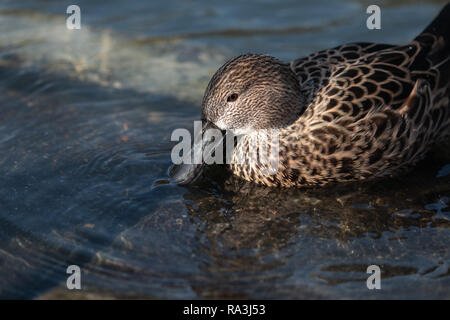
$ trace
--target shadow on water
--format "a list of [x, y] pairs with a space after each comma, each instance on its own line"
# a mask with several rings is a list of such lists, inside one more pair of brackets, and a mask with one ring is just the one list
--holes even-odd
[[[194, 188], [184, 195], [190, 215], [201, 220], [204, 224], [199, 232], [207, 239], [208, 246], [199, 249], [213, 260], [202, 266], [202, 270], [214, 275], [215, 281], [195, 288], [199, 295], [209, 297], [233, 297], [251, 289], [247, 296], [270, 297], [280, 295], [293, 298], [328, 297], [327, 289], [312, 290], [304, 279], [316, 279], [319, 284], [333, 286], [346, 283], [361, 285], [357, 292], [363, 296], [369, 290], [364, 286], [368, 276], [366, 270], [369, 265], [376, 264], [381, 267], [383, 279], [407, 276], [440, 278], [449, 276], [447, 240], [450, 225], [447, 209], [450, 190], [449, 177], [440, 177], [437, 171], [449, 162], [448, 145], [439, 147], [424, 161], [409, 173], [393, 179], [361, 184], [359, 183], [316, 190], [274, 189], [258, 186], [230, 177], [218, 186], [216, 177], [207, 184]], [[278, 285], [290, 279], [302, 283], [296, 289], [283, 292], [284, 287]], [[436, 289], [437, 292], [447, 292], [444, 286]], [[215, 289], [226, 283], [225, 291]], [[344, 290], [340, 294], [344, 297], [349, 293]], [[291, 272], [279, 272], [286, 268]]]
[[[121, 290], [137, 297], [145, 291], [143, 287], [160, 282], [160, 294], [177, 295], [181, 297], [228, 298], [294, 298], [371, 297], [375, 295], [366, 289], [367, 267], [374, 263], [381, 267], [385, 287], [417, 287], [416, 297], [441, 296], [447, 294], [448, 275], [448, 253], [447, 244], [449, 223], [446, 209], [450, 189], [448, 177], [431, 178], [449, 158], [438, 161], [432, 155], [410, 173], [393, 180], [386, 180], [363, 185], [358, 184], [317, 190], [274, 189], [256, 186], [224, 175], [216, 171], [201, 184], [187, 188], [182, 200], [169, 203], [142, 218], [136, 225], [122, 233], [116, 247], [121, 253], [106, 251], [110, 259], [96, 260], [101, 270], [115, 269], [115, 278], [127, 279], [127, 286]], [[383, 292], [383, 297], [398, 297], [405, 294], [404, 289]], [[168, 217], [185, 208], [187, 213], [172, 221]], [[187, 294], [185, 286], [189, 287], [194, 291]], [[161, 232], [155, 235], [156, 228]]]

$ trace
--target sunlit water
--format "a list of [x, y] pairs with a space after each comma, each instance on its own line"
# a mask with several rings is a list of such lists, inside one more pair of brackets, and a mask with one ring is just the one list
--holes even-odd
[[[422, 2], [384, 1], [382, 5], [382, 31], [369, 31], [365, 26], [367, 1], [264, 1], [260, 3], [215, 1], [108, 1], [108, 5], [85, 0], [77, 2], [82, 11], [82, 30], [68, 31], [65, 26], [66, 4], [59, 1], [10, 1], [0, 3], [0, 298], [7, 298], [306, 298], [450, 298], [449, 248], [450, 153], [445, 145], [439, 147], [421, 164], [400, 177], [369, 184], [356, 184], [316, 190], [274, 189], [254, 186], [216, 172], [194, 187], [180, 187], [168, 182], [167, 169], [170, 165], [171, 133], [176, 127], [192, 128], [192, 121], [199, 118], [202, 94], [211, 75], [226, 59], [243, 52], [266, 52], [287, 61], [317, 50], [352, 41], [408, 42], [431, 20], [445, 1]], [[66, 289], [66, 268], [74, 263], [82, 269], [82, 290], [75, 292]], [[378, 264], [382, 271], [381, 290], [367, 290], [367, 265]]]

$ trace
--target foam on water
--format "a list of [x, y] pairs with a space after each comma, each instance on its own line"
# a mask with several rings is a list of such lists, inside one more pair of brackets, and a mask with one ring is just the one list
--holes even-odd
[[210, 76], [225, 59], [225, 53], [220, 50], [212, 50], [199, 43], [184, 41], [166, 43], [162, 42], [144, 46], [137, 41], [123, 36], [114, 30], [106, 28], [92, 28], [88, 25], [83, 25], [81, 30], [68, 30], [61, 16], [24, 11], [7, 14], [0, 14], [0, 24], [2, 28], [0, 35], [1, 56], [18, 55], [23, 67], [33, 67], [52, 72], [66, 74], [77, 80], [97, 83], [103, 86], [111, 86], [117, 88], [132, 88], [138, 91], [156, 93], [160, 95], [168, 95], [198, 103]]

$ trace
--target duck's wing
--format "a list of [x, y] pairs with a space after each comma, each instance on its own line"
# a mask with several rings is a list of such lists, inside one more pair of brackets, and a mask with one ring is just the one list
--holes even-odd
[[371, 43], [349, 43], [330, 49], [322, 50], [301, 58], [295, 60], [290, 63], [291, 68], [297, 76], [302, 85], [311, 80], [321, 80], [326, 73], [329, 73], [329, 69], [333, 66], [341, 63], [352, 62], [368, 54], [395, 47], [395, 45]]
[[335, 48], [321, 51], [291, 62], [291, 68], [297, 76], [307, 102], [316, 111], [321, 113], [328, 110], [340, 108], [343, 113], [351, 111], [353, 117], [361, 117], [368, 112], [380, 107], [396, 110], [402, 106], [410, 95], [417, 81], [426, 81], [431, 88], [432, 93], [435, 97], [431, 107], [440, 106], [439, 101], [446, 100], [442, 97], [449, 96], [450, 70], [450, 4], [448, 4], [428, 27], [408, 45], [396, 46], [383, 44], [363, 43], [346, 44]]
[[366, 43], [349, 43], [330, 49], [323, 50], [309, 55], [305, 57], [295, 60], [290, 63], [290, 67], [296, 75], [298, 79], [303, 92], [308, 103], [312, 101], [318, 91], [326, 85], [333, 72], [337, 66], [341, 65], [354, 63], [355, 61], [368, 54], [395, 47], [395, 46], [386, 44]]
[[[434, 63], [427, 54], [429, 50], [420, 42], [416, 40], [405, 46], [397, 46], [378, 44], [348, 44], [329, 50], [325, 50], [301, 59], [292, 62], [291, 67], [295, 71], [308, 102], [312, 103], [314, 109], [319, 112], [339, 108], [346, 113], [351, 110], [354, 117], [361, 116], [370, 111], [381, 106], [396, 110], [401, 106], [410, 95], [417, 80], [422, 79], [427, 80], [433, 90], [446, 86], [448, 81], [442, 75], [440, 62], [446, 63], [445, 59]], [[434, 40], [430, 37], [426, 37], [427, 41]]]
[[354, 122], [377, 112], [397, 113], [408, 119], [414, 119], [415, 126], [420, 126], [424, 130], [435, 130], [440, 131], [448, 124], [450, 116], [450, 4], [445, 7], [434, 21], [417, 37], [409, 44], [402, 46], [391, 46], [381, 49], [384, 45], [371, 45], [359, 46], [360, 57], [348, 56], [341, 62], [328, 65], [329, 78], [321, 78], [322, 86], [314, 98], [312, 111], [327, 114], [332, 119], [341, 116], [349, 116]]

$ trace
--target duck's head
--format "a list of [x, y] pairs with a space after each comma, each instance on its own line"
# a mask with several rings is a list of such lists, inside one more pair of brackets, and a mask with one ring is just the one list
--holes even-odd
[[[271, 56], [260, 54], [244, 54], [233, 59], [224, 64], [214, 75], [207, 86], [202, 105], [202, 113], [203, 131], [213, 128], [229, 132], [235, 135], [249, 134], [257, 130], [282, 128], [294, 122], [299, 116], [303, 110], [303, 101], [298, 80], [289, 65]], [[206, 164], [201, 164], [188, 164], [174, 165], [171, 169], [170, 174], [175, 182], [182, 184], [187, 184], [197, 180]], [[202, 148], [208, 152], [224, 142], [217, 139], [212, 141], [203, 141]]]
[[215, 73], [206, 89], [202, 105], [202, 120], [212, 123], [222, 130], [229, 130], [236, 134], [246, 134], [255, 130], [280, 128], [295, 122], [302, 110], [302, 99], [298, 80], [289, 65], [273, 57], [262, 54], [243, 54], [227, 62]]

